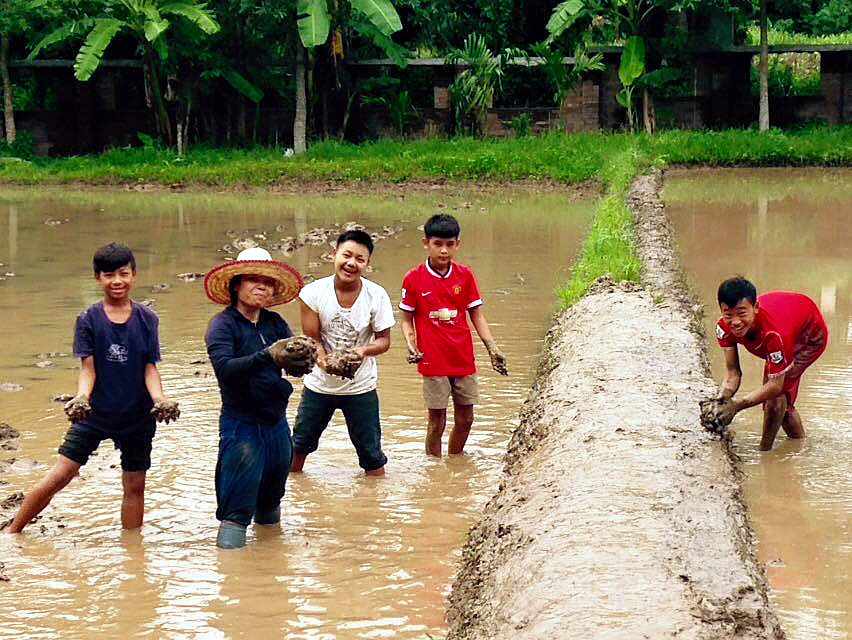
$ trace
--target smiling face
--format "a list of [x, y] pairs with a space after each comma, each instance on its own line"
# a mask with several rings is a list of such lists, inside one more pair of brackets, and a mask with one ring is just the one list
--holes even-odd
[[423, 238], [423, 246], [427, 253], [430, 266], [437, 271], [444, 274], [450, 267], [451, 262], [454, 258], [460, 247], [460, 241], [457, 237], [451, 238], [444, 238], [432, 236]]
[[241, 275], [240, 280], [235, 289], [237, 295], [238, 303], [244, 307], [253, 309], [260, 308], [264, 308], [271, 302], [276, 290], [276, 281], [271, 278], [263, 276], [251, 274]]
[[338, 245], [333, 255], [334, 276], [339, 284], [356, 284], [366, 272], [370, 261], [370, 252], [368, 247], [353, 240], [348, 240]]
[[136, 277], [136, 273], [129, 263], [113, 271], [102, 271], [97, 273], [95, 277], [104, 293], [105, 300], [113, 304], [119, 304], [125, 301], [129, 298], [130, 291], [135, 283]]
[[746, 298], [741, 298], [733, 308], [725, 303], [720, 303], [720, 308], [723, 317], [732, 332], [736, 337], [741, 338], [750, 332], [754, 325], [757, 312], [757, 304], [753, 304]]

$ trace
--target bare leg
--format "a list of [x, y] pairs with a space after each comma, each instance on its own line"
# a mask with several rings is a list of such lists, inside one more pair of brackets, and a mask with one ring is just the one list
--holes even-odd
[[32, 490], [25, 498], [8, 529], [8, 533], [18, 533], [48, 505], [54, 495], [68, 484], [78, 473], [81, 465], [60, 454], [59, 459], [54, 467]]
[[764, 413], [763, 428], [763, 432], [760, 445], [760, 450], [765, 451], [771, 450], [776, 436], [780, 428], [787, 409], [787, 404], [786, 397], [783, 393], [765, 402], [763, 406]]
[[125, 470], [122, 474], [123, 496], [121, 510], [121, 516], [122, 528], [128, 530], [140, 528], [142, 526], [144, 510], [144, 493], [146, 477], [146, 471], [130, 472]]
[[290, 471], [293, 472], [299, 473], [303, 471], [303, 467], [307, 457], [307, 454], [304, 453], [294, 452]]
[[798, 439], [805, 438], [806, 436], [800, 415], [794, 407], [788, 407], [782, 422], [782, 427], [789, 438], [794, 439]]
[[472, 426], [474, 415], [474, 405], [464, 405], [454, 404], [454, 427], [449, 438], [448, 453], [452, 455], [462, 454]]
[[426, 454], [441, 458], [442, 439], [446, 424], [446, 409], [428, 409], [428, 418], [427, 433], [425, 442]]
[[384, 466], [377, 469], [372, 470], [368, 471], [365, 471], [365, 475], [370, 476], [384, 476], [385, 474], [385, 470]]

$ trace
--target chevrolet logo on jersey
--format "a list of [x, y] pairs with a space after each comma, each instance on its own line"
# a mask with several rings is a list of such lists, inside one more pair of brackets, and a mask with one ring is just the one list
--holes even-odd
[[438, 310], [429, 312], [429, 318], [435, 319], [446, 322], [450, 321], [456, 318], [458, 314], [458, 310], [452, 309], [443, 308]]

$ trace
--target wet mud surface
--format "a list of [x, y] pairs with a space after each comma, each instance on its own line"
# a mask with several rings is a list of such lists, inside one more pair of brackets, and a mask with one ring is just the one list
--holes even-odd
[[638, 180], [631, 192], [639, 248], [645, 267], [642, 287], [599, 281], [590, 294], [559, 316], [549, 333], [539, 375], [522, 411], [521, 422], [510, 443], [499, 491], [486, 506], [483, 518], [470, 532], [450, 598], [448, 617], [450, 640], [496, 638], [784, 638], [769, 602], [765, 575], [754, 554], [754, 541], [742, 495], [741, 476], [730, 442], [701, 428], [698, 402], [716, 389], [707, 366], [706, 341], [700, 330], [700, 309], [683, 285], [660, 195], [660, 176]]

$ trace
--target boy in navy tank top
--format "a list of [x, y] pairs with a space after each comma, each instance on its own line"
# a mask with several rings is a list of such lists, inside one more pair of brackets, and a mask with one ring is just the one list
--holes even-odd
[[123, 497], [121, 509], [121, 522], [124, 529], [139, 529], [143, 519], [145, 482], [157, 420], [168, 423], [179, 418], [178, 404], [165, 398], [157, 365], [160, 358], [157, 315], [150, 309], [133, 301], [129, 294], [136, 280], [136, 264], [132, 251], [124, 245], [112, 243], [97, 250], [93, 258], [94, 276], [104, 293], [102, 301], [92, 305], [78, 315], [75, 327], [74, 354], [82, 360], [76, 396], [66, 404], [65, 411], [72, 423], [59, 450], [59, 458], [55, 466], [26, 497], [8, 529], [10, 533], [18, 533], [48, 505], [53, 496], [71, 481], [104, 439], [111, 439], [121, 452]]

